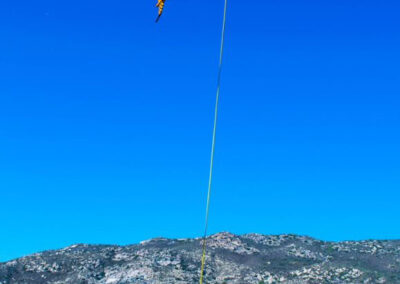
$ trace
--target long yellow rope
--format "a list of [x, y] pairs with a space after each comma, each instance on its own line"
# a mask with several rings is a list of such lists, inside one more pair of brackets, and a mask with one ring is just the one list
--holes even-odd
[[215, 110], [213, 132], [210, 165], [207, 200], [206, 210], [205, 227], [203, 239], [202, 250], [201, 268], [200, 279], [199, 283], [201, 284], [203, 283], [205, 263], [206, 253], [206, 245], [207, 235], [209, 216], [210, 200], [211, 192], [212, 179], [214, 160], [215, 147], [216, 135], [217, 124], [218, 112], [218, 107], [220, 90], [223, 58], [225, 37], [226, 18], [227, 12], [227, 0], [225, 0], [223, 20], [221, 39], [220, 54], [219, 65], [218, 69], [217, 86], [216, 97]]

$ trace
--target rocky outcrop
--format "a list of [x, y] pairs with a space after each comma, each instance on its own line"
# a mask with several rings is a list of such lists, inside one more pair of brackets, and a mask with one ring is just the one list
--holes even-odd
[[[205, 283], [356, 283], [400, 283], [400, 241], [379, 241], [375, 240], [354, 242], [325, 242], [307, 237], [292, 235], [269, 236], [256, 234], [250, 234], [238, 236], [228, 233], [221, 233], [209, 237]], [[200, 271], [201, 239], [169, 239], [159, 238], [128, 246], [74, 245], [61, 250], [43, 252], [0, 264], [0, 284], [36, 284], [43, 283], [72, 284], [185, 283], [197, 283]]]

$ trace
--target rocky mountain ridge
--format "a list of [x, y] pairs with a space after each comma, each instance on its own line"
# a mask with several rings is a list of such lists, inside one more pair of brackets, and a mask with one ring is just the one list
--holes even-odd
[[[400, 240], [386, 241], [377, 240], [346, 242], [326, 242], [303, 236], [289, 235], [278, 235], [272, 236], [256, 234], [236, 235], [229, 233], [220, 233], [209, 237], [205, 278], [206, 283], [353, 283], [400, 283]], [[44, 283], [59, 284], [120, 284], [137, 283], [141, 284], [166, 283], [198, 283], [201, 252], [201, 239], [173, 239], [157, 238], [134, 245], [124, 246], [100, 245], [75, 245], [59, 250], [43, 252], [4, 263], [0, 263], [0, 284], [40, 284]]]

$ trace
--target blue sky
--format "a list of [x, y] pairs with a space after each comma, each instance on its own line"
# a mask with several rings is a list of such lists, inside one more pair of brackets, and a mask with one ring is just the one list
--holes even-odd
[[[203, 231], [214, 101], [223, 1], [167, 0], [165, 12], [159, 24], [155, 24], [156, 10], [152, 1], [66, 1], [1, 1], [0, 13], [0, 261], [47, 249], [59, 248], [75, 243], [100, 243], [129, 244], [153, 237], [199, 237]], [[400, 238], [400, 213], [398, 206], [400, 195], [400, 119], [399, 110], [400, 22], [398, 1], [341, 0], [329, 1], [245, 1], [231, 0], [229, 4], [225, 60], [215, 163], [215, 175], [210, 216], [210, 233], [229, 231], [236, 233], [257, 232], [267, 234], [291, 233], [304, 234], [327, 240], [382, 238]]]

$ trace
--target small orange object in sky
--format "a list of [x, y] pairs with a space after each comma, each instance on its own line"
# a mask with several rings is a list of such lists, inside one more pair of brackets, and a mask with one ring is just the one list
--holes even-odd
[[158, 22], [163, 12], [164, 7], [165, 3], [165, 0], [158, 0], [156, 7], [160, 8], [159, 9], [158, 14], [158, 18], [157, 16], [156, 22]]

